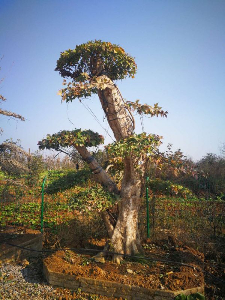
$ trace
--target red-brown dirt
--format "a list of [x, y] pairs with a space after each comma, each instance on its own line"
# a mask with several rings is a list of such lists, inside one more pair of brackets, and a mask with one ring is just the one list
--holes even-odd
[[108, 259], [103, 263], [94, 261], [93, 255], [83, 254], [78, 254], [77, 251], [69, 250], [61, 250], [56, 252], [45, 259], [45, 262], [51, 271], [61, 272], [79, 277], [86, 277], [117, 282], [127, 284], [153, 289], [179, 290], [202, 286], [204, 283], [204, 276], [202, 270], [204, 258], [203, 254], [191, 248], [176, 242], [172, 238], [169, 240], [163, 240], [153, 243], [150, 241], [144, 244], [144, 252], [143, 256], [131, 257], [125, 260], [119, 265], [114, 263]]

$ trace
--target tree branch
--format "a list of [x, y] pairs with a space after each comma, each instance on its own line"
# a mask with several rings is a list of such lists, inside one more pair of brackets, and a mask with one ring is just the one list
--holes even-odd
[[0, 109], [0, 114], [11, 117], [17, 118], [23, 121], [25, 121], [25, 118], [22, 116], [18, 114], [8, 111]]
[[74, 146], [81, 156], [84, 161], [87, 162], [90, 168], [94, 175], [95, 180], [102, 184], [104, 186], [111, 192], [116, 193], [114, 194], [119, 194], [119, 191], [116, 184], [115, 183], [109, 176], [103, 168], [102, 170], [102, 168], [97, 161], [90, 153], [86, 148], [85, 146], [80, 146], [74, 145]]

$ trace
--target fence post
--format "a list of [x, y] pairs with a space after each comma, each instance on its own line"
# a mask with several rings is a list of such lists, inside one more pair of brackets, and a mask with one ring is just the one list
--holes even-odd
[[44, 208], [44, 187], [47, 176], [45, 176], [43, 180], [42, 187], [42, 194], [41, 209], [41, 233], [43, 233], [43, 222]]
[[147, 225], [147, 238], [150, 238], [150, 231], [149, 216], [149, 202], [148, 191], [148, 187], [149, 177], [147, 177], [146, 180], [146, 213], [147, 223], [146, 221]]

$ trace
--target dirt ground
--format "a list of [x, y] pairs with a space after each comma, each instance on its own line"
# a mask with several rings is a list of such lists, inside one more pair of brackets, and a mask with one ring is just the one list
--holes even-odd
[[[85, 248], [94, 249], [97, 251], [102, 249], [105, 243], [105, 239], [99, 240], [90, 239], [87, 245], [69, 244], [65, 245], [71, 249], [66, 249], [55, 251], [48, 245], [47, 249], [51, 249], [55, 252], [43, 253], [43, 257], [52, 270], [59, 271], [77, 276], [86, 276], [90, 278], [97, 278], [105, 280], [110, 280], [126, 284], [133, 284], [141, 287], [161, 289], [177, 290], [195, 287], [205, 284], [205, 292], [207, 300], [220, 300], [224, 299], [225, 291], [225, 241], [217, 239], [206, 247], [204, 254], [185, 244], [169, 236], [168, 238], [163, 239], [156, 241], [147, 240], [143, 245], [144, 252], [142, 256], [134, 257], [127, 257], [120, 265], [112, 264], [110, 254], [104, 263], [99, 262], [95, 262], [93, 257], [97, 252], [82, 251]], [[0, 241], [3, 248], [5, 240], [13, 242], [19, 238], [22, 241], [36, 232], [30, 230], [26, 230], [22, 228], [16, 230], [12, 228], [9, 230], [1, 230]], [[54, 246], [58, 248], [59, 244]], [[61, 294], [67, 292], [64, 290]]]
[[61, 272], [79, 277], [86, 277], [105, 280], [134, 285], [147, 288], [155, 289], [178, 290], [191, 288], [200, 286], [204, 284], [204, 275], [202, 271], [204, 260], [203, 254], [187, 246], [177, 243], [171, 238], [168, 240], [163, 240], [153, 243], [149, 241], [143, 244], [144, 252], [142, 256], [128, 257], [119, 265], [114, 263], [110, 260], [110, 256], [103, 262], [95, 262], [94, 255], [77, 253], [77, 251], [70, 250], [58, 251], [45, 259], [45, 261], [51, 270], [57, 272]]
[[39, 231], [31, 229], [27, 229], [22, 227], [14, 228], [16, 227], [10, 227], [8, 228], [0, 229], [0, 244], [5, 244], [3, 243], [9, 241], [11, 242], [16, 240], [20, 242], [21, 243], [31, 239], [31, 236], [35, 236], [35, 235], [40, 233]]

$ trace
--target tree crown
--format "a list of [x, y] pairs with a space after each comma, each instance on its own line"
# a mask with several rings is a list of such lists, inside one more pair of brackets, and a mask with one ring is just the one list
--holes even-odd
[[85, 82], [87, 74], [91, 78], [104, 74], [108, 76], [112, 80], [123, 79], [128, 76], [130, 77], [134, 77], [137, 67], [133, 57], [126, 53], [123, 48], [118, 45], [108, 42], [104, 42], [100, 40], [95, 40], [79, 45], [73, 50], [69, 49], [61, 53], [59, 60], [57, 62], [56, 71], [59, 71], [62, 77], [72, 78], [76, 82]]

